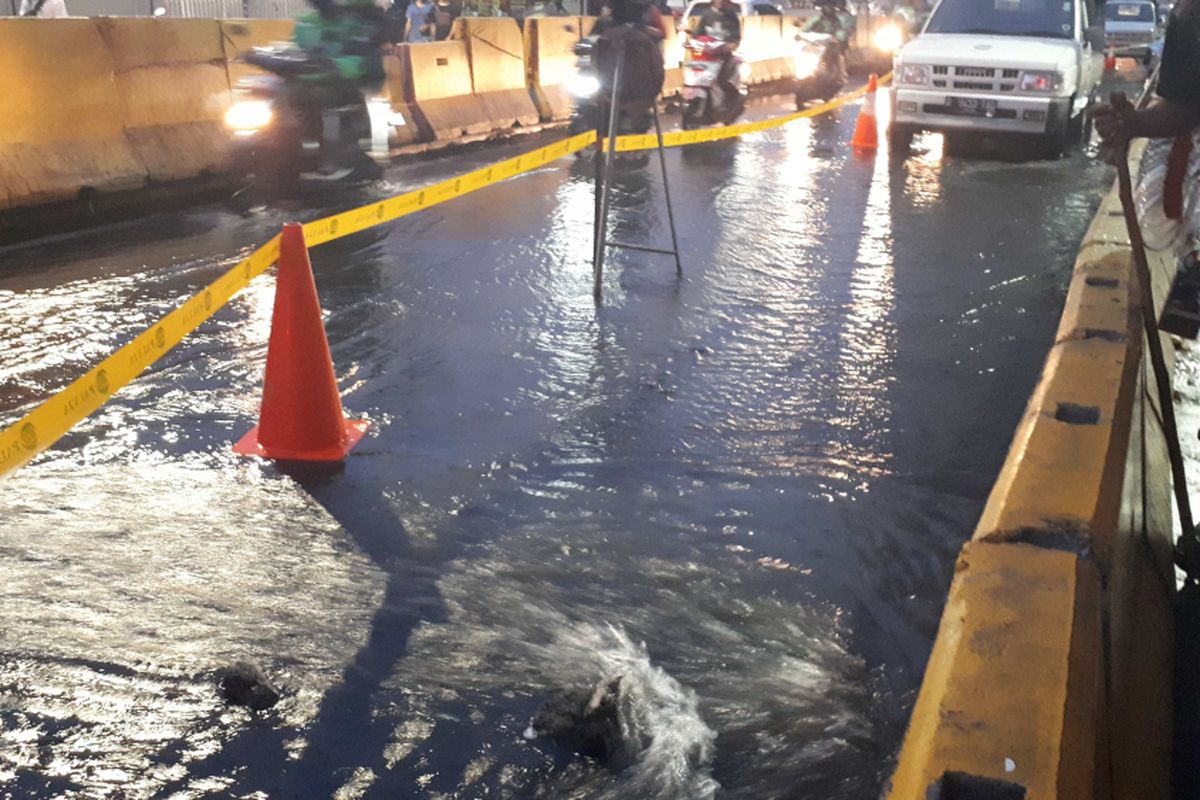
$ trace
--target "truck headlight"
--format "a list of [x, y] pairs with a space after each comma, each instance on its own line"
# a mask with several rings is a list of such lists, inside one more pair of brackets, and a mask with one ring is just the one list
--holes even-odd
[[233, 103], [225, 113], [224, 120], [226, 126], [239, 134], [248, 135], [266, 128], [272, 121], [273, 113], [269, 102], [262, 100], [240, 100]]
[[903, 34], [899, 26], [894, 23], [889, 23], [882, 26], [875, 31], [872, 38], [872, 44], [876, 49], [886, 53], [891, 53], [896, 51], [903, 43]]
[[907, 84], [928, 84], [930, 80], [930, 71], [929, 67], [921, 65], [900, 65], [897, 74], [897, 82]]
[[1040, 71], [1027, 71], [1022, 73], [1019, 87], [1021, 91], [1034, 92], [1051, 92], [1060, 88], [1062, 83], [1062, 77], [1058, 72]]

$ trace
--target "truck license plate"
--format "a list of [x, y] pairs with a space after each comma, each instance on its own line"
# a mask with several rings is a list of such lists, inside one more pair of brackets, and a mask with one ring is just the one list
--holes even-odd
[[971, 116], [992, 116], [996, 113], [997, 104], [995, 100], [989, 100], [973, 98], [947, 97], [947, 106], [956, 109], [958, 113]]

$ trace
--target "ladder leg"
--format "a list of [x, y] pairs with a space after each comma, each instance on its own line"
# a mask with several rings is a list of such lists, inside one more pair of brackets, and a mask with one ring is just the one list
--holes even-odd
[[653, 116], [657, 138], [657, 147], [663, 181], [672, 246], [676, 267], [677, 275], [682, 277], [682, 268], [675, 224], [664, 151], [663, 136], [658, 111], [657, 102], [652, 106]]

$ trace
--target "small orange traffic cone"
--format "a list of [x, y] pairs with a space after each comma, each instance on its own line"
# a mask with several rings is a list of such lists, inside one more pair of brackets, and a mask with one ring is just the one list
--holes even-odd
[[851, 144], [854, 148], [866, 150], [874, 150], [878, 148], [878, 130], [876, 114], [877, 77], [873, 72], [869, 78], [866, 96], [859, 114]]
[[1105, 72], [1115, 71], [1117, 67], [1117, 61], [1114, 48], [1110, 48], [1106, 50], [1104, 65]]
[[296, 222], [284, 225], [281, 237], [275, 296], [259, 424], [239, 440], [233, 448], [235, 453], [281, 460], [318, 461], [341, 461], [362, 437], [368, 426], [366, 421], [346, 420], [343, 413], [302, 226]]

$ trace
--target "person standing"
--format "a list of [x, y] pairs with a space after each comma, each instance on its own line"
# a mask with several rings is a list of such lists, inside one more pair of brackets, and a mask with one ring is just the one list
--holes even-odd
[[412, 0], [406, 11], [406, 21], [405, 41], [409, 43], [423, 43], [433, 41], [436, 26], [435, 19], [435, 8], [431, 0]]

